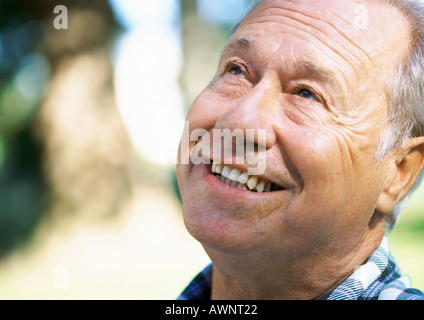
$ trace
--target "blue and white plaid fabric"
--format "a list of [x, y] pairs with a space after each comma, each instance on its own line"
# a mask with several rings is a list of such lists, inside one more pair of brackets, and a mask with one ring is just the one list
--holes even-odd
[[[409, 276], [402, 276], [396, 260], [392, 257], [389, 251], [389, 245], [387, 237], [384, 237], [382, 243], [373, 253], [366, 263], [356, 268], [352, 275], [337, 287], [322, 298], [324, 300], [424, 300], [424, 292], [411, 288], [411, 282]], [[210, 300], [211, 288], [212, 264], [210, 264], [194, 278], [178, 298], [178, 300]]]
[[212, 272], [212, 264], [210, 264], [200, 272], [191, 282], [181, 294], [176, 300], [209, 300], [211, 296]]

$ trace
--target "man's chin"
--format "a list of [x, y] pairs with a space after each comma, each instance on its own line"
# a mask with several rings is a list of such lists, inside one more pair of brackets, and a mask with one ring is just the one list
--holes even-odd
[[264, 221], [255, 217], [255, 209], [250, 212], [244, 212], [243, 219], [241, 213], [232, 211], [227, 208], [211, 204], [201, 206], [198, 202], [196, 206], [190, 205], [184, 205], [184, 221], [188, 232], [206, 248], [224, 252], [240, 253], [245, 252], [252, 251], [266, 241], [268, 233], [266, 227], [269, 221]]
[[246, 226], [242, 227], [237, 225], [234, 221], [226, 222], [227, 219], [209, 219], [205, 220], [201, 219], [201, 221], [193, 217], [185, 218], [185, 223], [188, 231], [196, 240], [200, 242], [207, 252], [211, 250], [222, 252], [235, 253], [247, 252], [252, 250], [256, 245], [259, 239], [253, 236], [251, 231], [247, 230]]

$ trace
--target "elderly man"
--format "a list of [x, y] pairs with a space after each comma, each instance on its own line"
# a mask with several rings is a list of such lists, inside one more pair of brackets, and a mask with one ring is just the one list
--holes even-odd
[[[196, 129], [265, 130], [267, 139], [259, 141], [257, 134], [253, 136], [254, 143], [263, 147], [266, 157], [266, 167], [262, 175], [248, 175], [249, 165], [225, 161], [219, 152], [201, 155], [212, 162], [177, 164], [177, 175], [183, 202], [184, 218], [187, 229], [203, 246], [212, 261], [181, 294], [180, 299], [424, 299], [424, 292], [410, 288], [409, 278], [402, 275], [390, 253], [385, 233], [392, 227], [402, 202], [415, 183], [424, 163], [424, 73], [423, 69], [424, 39], [424, 11], [415, 0], [264, 0], [246, 16], [229, 39], [223, 51], [215, 77], [194, 102], [187, 116], [191, 132]], [[191, 142], [190, 151], [197, 143]]]

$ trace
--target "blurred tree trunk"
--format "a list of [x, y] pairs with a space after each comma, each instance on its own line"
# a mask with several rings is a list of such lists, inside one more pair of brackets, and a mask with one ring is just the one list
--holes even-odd
[[[67, 215], [91, 218], [103, 218], [118, 214], [131, 193], [131, 186], [129, 172], [131, 166], [132, 148], [115, 104], [113, 74], [110, 49], [114, 37], [119, 30], [108, 2], [104, 0], [79, 0], [57, 1], [42, 0], [32, 2], [32, 8], [45, 23], [47, 33], [43, 51], [51, 64], [51, 76], [36, 124], [36, 133], [44, 148], [43, 160], [45, 174], [49, 189], [50, 214], [59, 218]], [[59, 4], [68, 7], [68, 29], [55, 29], [53, 22], [57, 15], [53, 13], [54, 7]]]

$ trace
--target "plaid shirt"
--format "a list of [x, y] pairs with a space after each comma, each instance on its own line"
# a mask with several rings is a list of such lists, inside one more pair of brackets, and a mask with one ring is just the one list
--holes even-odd
[[[384, 237], [382, 243], [373, 253], [366, 263], [356, 268], [352, 275], [337, 287], [323, 297], [322, 300], [424, 300], [424, 292], [419, 290], [410, 288], [411, 282], [408, 276], [402, 276], [397, 263], [389, 252], [389, 246], [387, 237]], [[209, 264], [206, 268], [199, 273], [179, 296], [177, 300], [206, 300], [210, 299], [211, 291], [212, 264]]]

